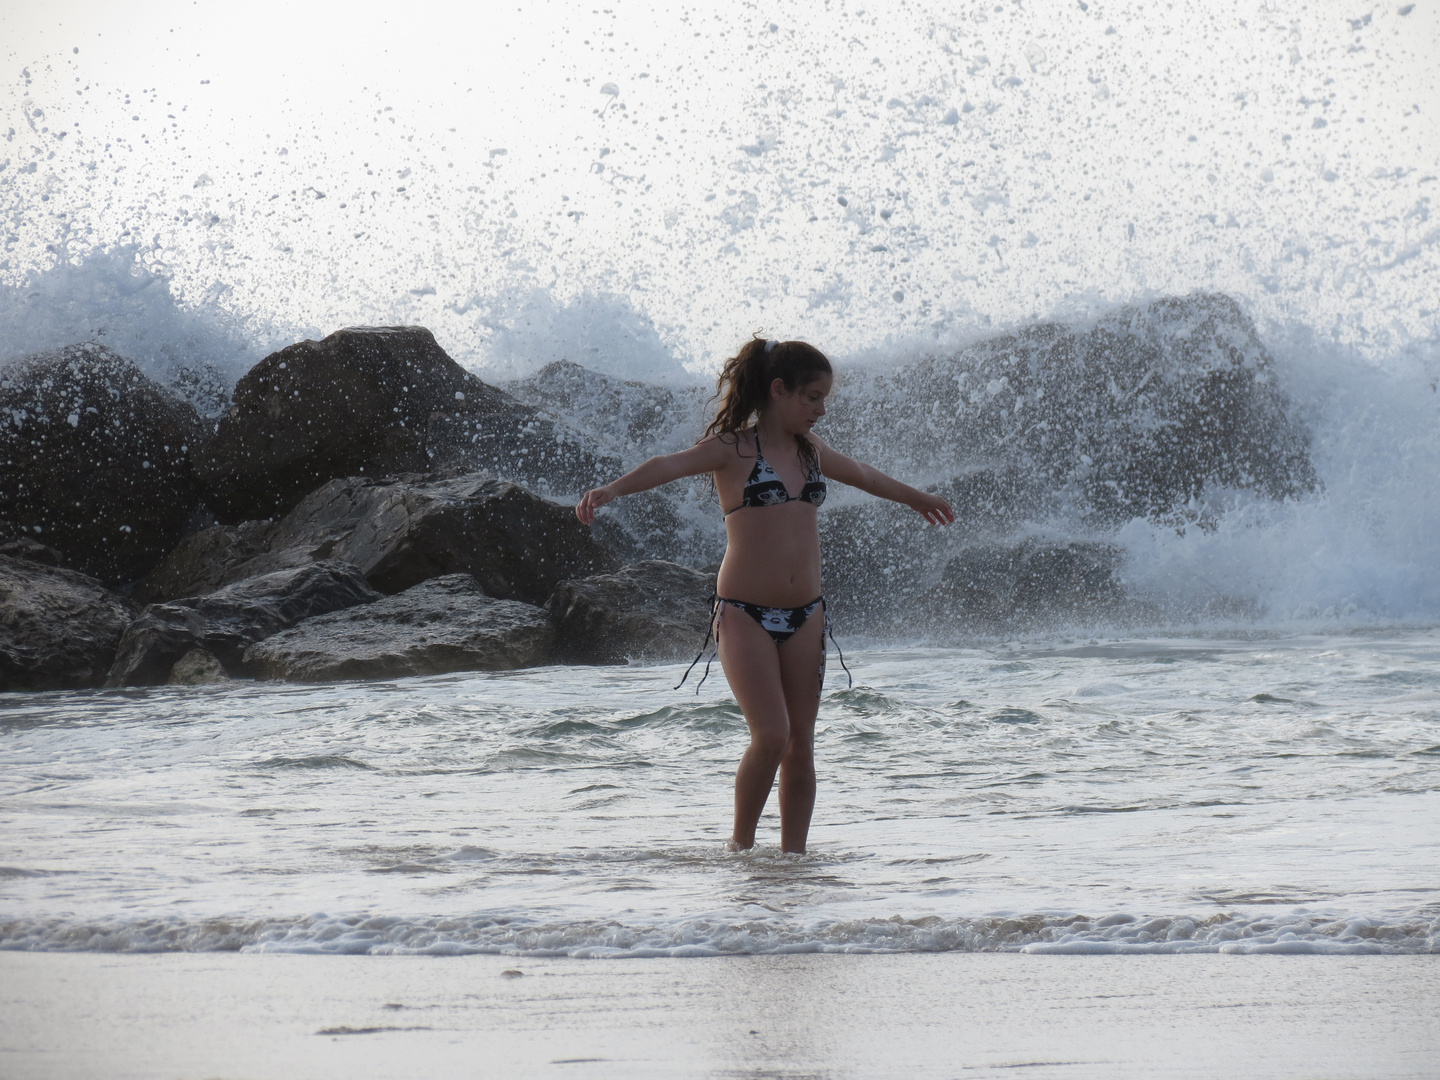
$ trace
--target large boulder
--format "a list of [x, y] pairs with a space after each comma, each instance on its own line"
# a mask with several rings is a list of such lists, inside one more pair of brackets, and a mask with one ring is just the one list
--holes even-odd
[[694, 652], [697, 642], [703, 639], [710, 617], [710, 599], [715, 587], [715, 577], [668, 561], [646, 560], [610, 573], [563, 582], [546, 603], [557, 627], [555, 658], [570, 663], [602, 664], [623, 663], [630, 659], [676, 659]]
[[[1236, 489], [1274, 500], [1299, 497], [1318, 486], [1306, 428], [1278, 384], [1273, 360], [1240, 307], [1225, 295], [1199, 294], [1114, 310], [1091, 325], [1042, 324], [976, 343], [956, 353], [881, 371], [846, 372], [823, 434], [843, 451], [952, 500], [958, 520], [950, 529], [930, 529], [903, 507], [839, 496], [822, 514], [827, 590], [838, 624], [886, 632], [907, 624], [906, 610], [919, 603], [936, 630], [977, 629], [986, 632], [1056, 620], [1110, 619], [1139, 609], [1133, 599], [1120, 606], [1113, 545], [1026, 541], [1037, 529], [1101, 539], [1137, 517], [1176, 526], [1208, 526], [1206, 493]], [[938, 586], [947, 602], [930, 606], [926, 597]]]
[[128, 582], [148, 570], [179, 540], [198, 499], [189, 464], [201, 433], [200, 420], [193, 407], [104, 346], [84, 343], [16, 360], [0, 368], [0, 515], [24, 534], [63, 553], [68, 565], [110, 583]]
[[355, 567], [341, 562], [322, 561], [245, 580], [206, 595], [151, 605], [129, 625], [119, 643], [106, 686], [153, 685], [170, 681], [176, 663], [197, 648], [207, 651], [231, 674], [243, 673], [241, 661], [245, 647], [296, 624], [303, 619], [376, 600], [380, 595], [370, 588]]
[[355, 476], [330, 482], [306, 498], [268, 534], [268, 552], [231, 567], [224, 574], [234, 579], [330, 557], [355, 564], [373, 587], [394, 594], [429, 578], [454, 573], [472, 573], [490, 596], [542, 604], [561, 580], [613, 568], [608, 556], [575, 517], [572, 507], [548, 501], [518, 486], [477, 474], [411, 476], [385, 480]]
[[477, 670], [505, 670], [543, 663], [556, 633], [547, 612], [538, 606], [489, 597], [471, 574], [453, 574], [430, 579], [392, 596], [352, 610], [315, 617], [249, 647], [244, 656], [245, 666], [259, 677], [297, 681], [322, 681], [389, 678]]
[[0, 690], [48, 690], [100, 686], [113, 661], [121, 636], [138, 609], [130, 601], [107, 590], [99, 580], [80, 573], [30, 560], [0, 555]]
[[883, 372], [859, 373], [846, 380], [843, 401], [826, 421], [826, 436], [849, 453], [906, 477], [941, 483], [974, 469], [996, 470], [1025, 481], [1004, 486], [1005, 512], [1037, 520], [1058, 513], [1093, 527], [1111, 527], [1138, 517], [1169, 521], [1183, 518], [1187, 504], [1207, 489], [1240, 489], [1273, 499], [1296, 497], [1317, 487], [1307, 432], [1277, 384], [1273, 360], [1239, 305], [1224, 295], [1199, 293], [1116, 310], [1089, 326], [1041, 324], [975, 344], [959, 352]]
[[867, 561], [857, 548], [843, 548], [838, 571], [827, 562], [825, 585], [827, 604], [838, 633], [862, 632], [913, 638], [918, 635], [964, 633], [997, 634], [1027, 629], [1063, 627], [1142, 616], [1146, 608], [1126, 591], [1123, 577], [1124, 549], [1110, 542], [1029, 536], [986, 539], [953, 545], [922, 524], [912, 535], [923, 538], [901, 548], [877, 544]]
[[1015, 547], [1014, 531], [1022, 528], [1035, 503], [1025, 475], [1019, 469], [970, 469], [948, 482], [929, 486], [948, 500], [956, 512], [956, 522], [944, 528], [932, 526], [907, 506], [866, 496], [845, 498], [845, 490], [837, 487], [835, 505], [827, 504], [818, 519], [824, 556], [824, 587], [833, 620], [848, 629], [897, 628], [906, 621], [905, 610], [915, 602], [916, 591], [928, 589], [940, 580], [947, 564], [958, 555], [989, 543]]
[[306, 494], [330, 480], [355, 475], [394, 475], [450, 465], [478, 469], [567, 493], [580, 491], [614, 468], [581, 438], [464, 370], [446, 354], [423, 327], [362, 327], [339, 330], [320, 341], [304, 340], [263, 359], [235, 385], [232, 406], [196, 459], [195, 471], [215, 512], [225, 521], [279, 517], [294, 507]]
[[923, 604], [935, 624], [983, 633], [1007, 632], [1022, 627], [1075, 625], [1099, 618], [1110, 620], [1125, 614], [1130, 606], [1119, 574], [1125, 554], [1117, 545], [1093, 541], [1048, 540], [1032, 537], [1016, 543], [984, 543], [965, 548], [947, 563], [939, 585], [925, 596]]

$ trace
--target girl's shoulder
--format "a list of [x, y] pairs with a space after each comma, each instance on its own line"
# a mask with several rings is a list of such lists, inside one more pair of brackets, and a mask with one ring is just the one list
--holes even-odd
[[756, 441], [754, 427], [731, 431], [714, 432], [706, 435], [697, 442], [697, 446], [715, 445], [734, 450], [743, 456], [754, 456]]

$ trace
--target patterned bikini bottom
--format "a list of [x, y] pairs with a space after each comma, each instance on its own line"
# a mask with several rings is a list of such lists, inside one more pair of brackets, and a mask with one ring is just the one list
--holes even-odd
[[[676, 689], [682, 686], [709, 646], [713, 634], [718, 648], [719, 617], [721, 605], [738, 608], [755, 620], [770, 636], [777, 647], [783, 645], [801, 629], [818, 608], [825, 607], [824, 597], [819, 597], [807, 604], [796, 608], [769, 607], [712, 595], [711, 602], [711, 619], [700, 651], [687, 669]], [[834, 638], [828, 617], [821, 638], [828, 634], [847, 677], [849, 685], [853, 687], [853, 678], [844, 660], [843, 653]], [[707, 677], [711, 661], [707, 661], [704, 673], [696, 688], [697, 695]], [[822, 648], [821, 667], [821, 683], [824, 675], [824, 657]]]
[[819, 597], [807, 604], [796, 608], [767, 607], [746, 602], [717, 596], [715, 602], [740, 609], [756, 621], [770, 636], [777, 646], [782, 645], [801, 629], [814, 611], [824, 603], [823, 597]]

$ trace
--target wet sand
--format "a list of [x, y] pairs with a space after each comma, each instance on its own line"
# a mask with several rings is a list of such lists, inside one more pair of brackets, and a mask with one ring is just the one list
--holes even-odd
[[1440, 957], [1424, 956], [1342, 958], [1313, 956], [1049, 957], [986, 954], [808, 955], [679, 960], [350, 957], [213, 954], [116, 955], [0, 953], [0, 1074], [9, 1079], [171, 1078], [574, 1077], [878, 1078], [899, 1076], [1068, 1078], [1435, 1077], [1440, 1059]]

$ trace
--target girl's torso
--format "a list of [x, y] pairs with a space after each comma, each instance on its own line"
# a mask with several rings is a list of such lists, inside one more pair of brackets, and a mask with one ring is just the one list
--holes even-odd
[[817, 449], [814, 465], [803, 464], [793, 439], [772, 445], [768, 455], [752, 429], [739, 433], [734, 462], [715, 472], [716, 484], [725, 513], [728, 544], [716, 587], [720, 596], [766, 606], [797, 607], [821, 595], [821, 562], [816, 508], [825, 499], [825, 483]]

